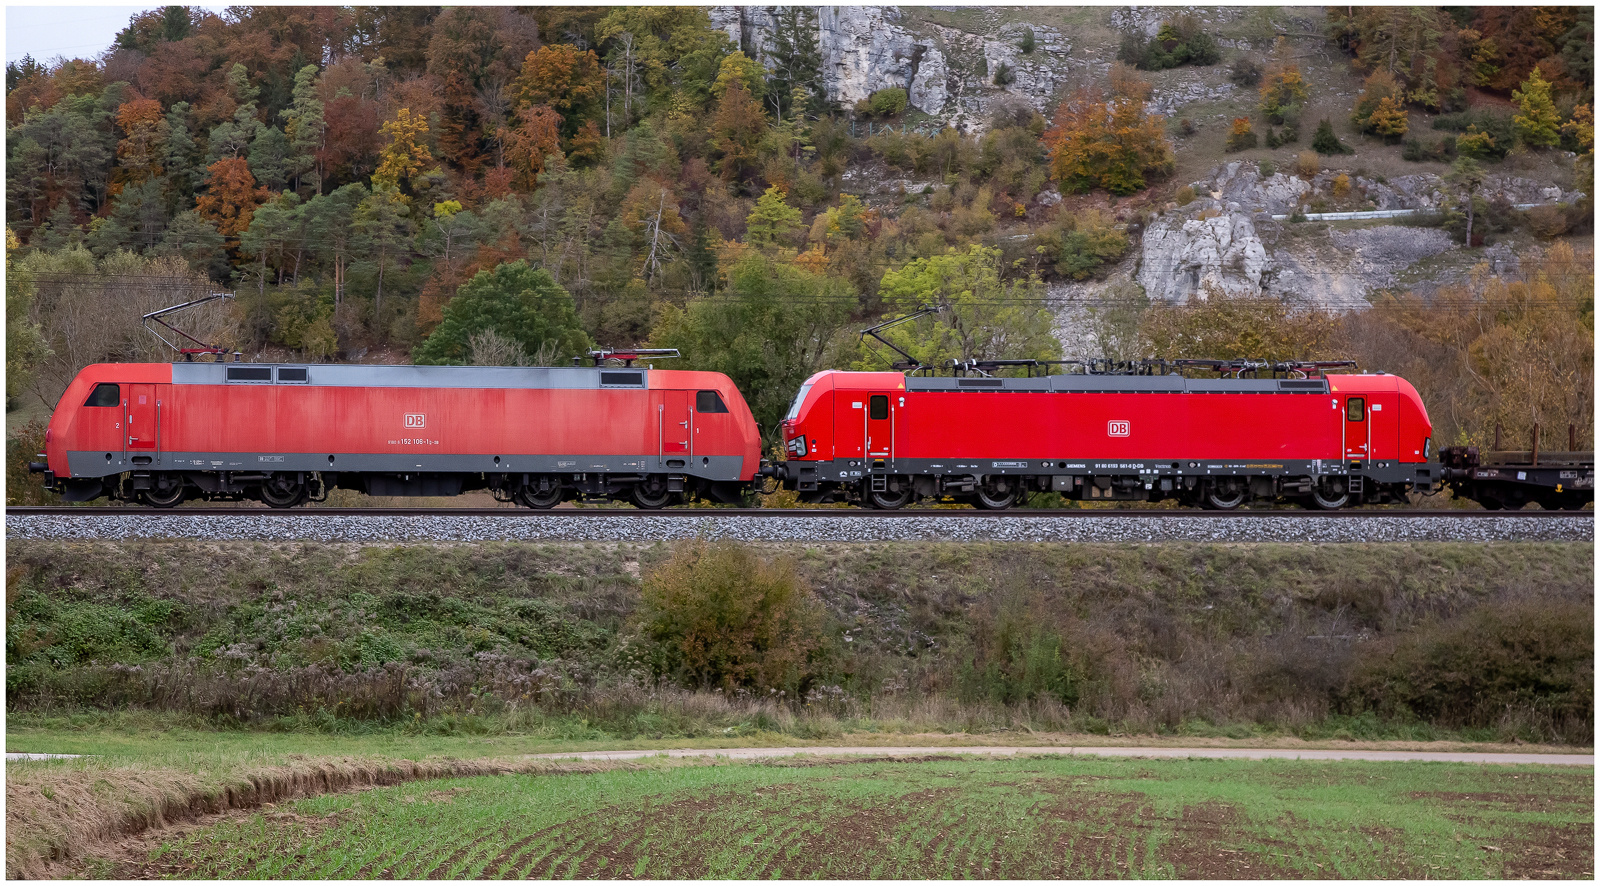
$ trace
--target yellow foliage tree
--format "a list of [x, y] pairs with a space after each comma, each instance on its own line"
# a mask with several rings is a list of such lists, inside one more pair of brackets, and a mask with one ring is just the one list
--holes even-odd
[[396, 188], [402, 179], [414, 186], [415, 178], [432, 165], [433, 158], [428, 146], [419, 140], [429, 131], [426, 119], [421, 115], [413, 116], [409, 108], [400, 108], [394, 119], [382, 124], [381, 131], [390, 141], [381, 151], [379, 166], [372, 176], [373, 186], [383, 188]]

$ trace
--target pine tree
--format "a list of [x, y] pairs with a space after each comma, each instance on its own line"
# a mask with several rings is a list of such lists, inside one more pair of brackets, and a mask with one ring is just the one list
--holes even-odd
[[1513, 91], [1512, 97], [1519, 105], [1521, 113], [1513, 117], [1519, 140], [1532, 147], [1550, 147], [1559, 144], [1561, 120], [1551, 97], [1551, 84], [1543, 78], [1539, 69], [1535, 67], [1521, 85], [1522, 89]]
[[274, 194], [283, 191], [290, 182], [289, 163], [289, 142], [282, 130], [275, 127], [262, 127], [252, 145], [248, 161], [252, 173], [261, 184]]
[[1324, 118], [1319, 124], [1312, 141], [1312, 149], [1321, 155], [1339, 155], [1353, 153], [1352, 149], [1342, 143], [1338, 138], [1329, 120]]
[[410, 242], [414, 230], [407, 198], [392, 186], [379, 186], [359, 205], [353, 217], [357, 248], [376, 269], [376, 285], [374, 311], [374, 329], [382, 339], [384, 331], [382, 309], [383, 289], [387, 272], [391, 268], [403, 265], [410, 256]]
[[326, 132], [325, 107], [318, 95], [316, 87], [317, 69], [315, 65], [306, 65], [296, 74], [291, 106], [280, 113], [285, 122], [289, 146], [286, 170], [297, 191], [309, 189], [320, 195], [323, 175], [318, 156], [325, 146]]
[[793, 92], [797, 89], [805, 90], [807, 97], [804, 111], [814, 115], [825, 109], [825, 97], [820, 91], [822, 56], [818, 39], [818, 26], [815, 8], [807, 6], [781, 6], [774, 18], [773, 47], [768, 57], [772, 70], [768, 82], [767, 101], [781, 119], [793, 113]]

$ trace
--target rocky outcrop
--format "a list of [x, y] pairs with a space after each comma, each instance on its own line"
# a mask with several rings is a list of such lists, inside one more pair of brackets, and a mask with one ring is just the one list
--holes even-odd
[[1157, 219], [1148, 226], [1143, 236], [1142, 257], [1138, 280], [1150, 298], [1180, 303], [1192, 295], [1204, 298], [1216, 292], [1233, 296], [1261, 295], [1263, 274], [1268, 265], [1266, 249], [1257, 233], [1251, 215], [1235, 208], [1213, 217], [1189, 218], [1171, 216]]

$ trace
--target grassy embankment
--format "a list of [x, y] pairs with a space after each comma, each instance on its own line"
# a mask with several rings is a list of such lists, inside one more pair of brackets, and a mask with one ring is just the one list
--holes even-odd
[[1145, 877], [1222, 878], [1428, 878], [1587, 877], [1592, 872], [1593, 774], [1587, 770], [1435, 764], [1023, 759], [984, 761], [937, 759], [919, 762], [799, 760], [758, 765], [655, 765], [558, 778], [536, 775], [454, 779], [294, 801], [260, 812], [154, 834], [83, 861], [82, 871], [109, 876], [349, 878], [383, 877], [914, 878], [974, 877], [1023, 879]]
[[841, 544], [760, 546], [761, 557], [789, 557], [792, 577], [815, 607], [814, 638], [782, 675], [752, 689], [664, 668], [661, 644], [641, 622], [641, 579], [672, 553], [670, 545], [506, 544], [371, 545], [13, 542], [8, 557], [7, 689], [13, 729], [49, 715], [149, 709], [191, 715], [214, 726], [315, 732], [518, 733], [571, 740], [735, 736], [771, 730], [807, 739], [851, 732], [980, 732], [1011, 729], [1216, 735], [1589, 742], [1592, 738], [1592, 544], [1156, 545]]

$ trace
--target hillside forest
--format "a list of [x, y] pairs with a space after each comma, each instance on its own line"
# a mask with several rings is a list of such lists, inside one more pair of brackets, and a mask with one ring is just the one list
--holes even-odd
[[[1483, 183], [1509, 156], [1550, 156], [1593, 192], [1593, 10], [1563, 7], [1330, 7], [1319, 40], [1337, 47], [1363, 85], [1350, 119], [1300, 119], [1316, 90], [1283, 37], [1222, 46], [1195, 18], [1175, 14], [1156, 37], [1129, 36], [1105, 77], [1079, 78], [1043, 108], [998, 89], [983, 125], [956, 129], [918, 115], [897, 83], [849, 105], [826, 94], [815, 9], [780, 7], [769, 46], [759, 53], [714, 27], [705, 7], [231, 7], [223, 14], [172, 5], [135, 16], [100, 58], [13, 62], [6, 68], [7, 409], [49, 407], [81, 366], [100, 361], [173, 359], [139, 324], [140, 314], [222, 290], [237, 296], [191, 314], [189, 332], [262, 360], [568, 365], [592, 347], [677, 347], [676, 367], [720, 370], [734, 377], [769, 435], [801, 380], [821, 368], [884, 368], [897, 355], [860, 344], [858, 329], [926, 304], [947, 310], [894, 330], [895, 342], [919, 359], [1159, 357], [1347, 358], [1408, 377], [1424, 392], [1441, 444], [1485, 443], [1497, 423], [1510, 439], [1572, 423], [1592, 448], [1593, 256], [1587, 227], [1591, 204], [1523, 213], [1489, 198]], [[1256, 114], [1233, 121], [1236, 138], [1299, 145], [1301, 174], [1312, 175], [1381, 149], [1449, 163], [1453, 204], [1430, 221], [1477, 250], [1514, 231], [1534, 234], [1513, 274], [1482, 270], [1437, 287], [1383, 291], [1369, 309], [1340, 314], [1272, 299], [1203, 296], [1178, 304], [1148, 300], [1136, 285], [1105, 285], [1083, 300], [1098, 352], [1063, 354], [1056, 294], [1064, 284], [1094, 284], [1136, 255], [1145, 222], [1184, 200], [1176, 153], [1182, 122], [1147, 112], [1151, 73], [1181, 65], [1219, 65], [1260, 99]], [[866, 174], [916, 183], [887, 199], [865, 199], [850, 182]]]

